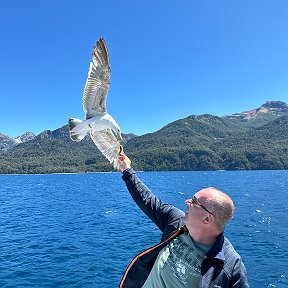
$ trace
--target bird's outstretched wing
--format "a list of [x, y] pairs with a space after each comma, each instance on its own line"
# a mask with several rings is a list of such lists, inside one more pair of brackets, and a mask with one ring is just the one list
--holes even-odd
[[119, 154], [122, 150], [122, 147], [115, 136], [114, 135], [111, 129], [105, 129], [100, 131], [96, 131], [92, 130], [90, 133], [91, 139], [92, 139], [94, 143], [102, 153], [109, 161], [109, 162], [114, 164], [113, 165], [114, 169], [118, 168], [117, 167], [117, 161]]
[[110, 64], [108, 52], [106, 44], [103, 38], [100, 38], [96, 43], [92, 52], [92, 62], [90, 62], [90, 65], [87, 78], [83, 96], [83, 109], [86, 115], [86, 119], [90, 119], [98, 113], [106, 113], [106, 99], [108, 91], [110, 84]]

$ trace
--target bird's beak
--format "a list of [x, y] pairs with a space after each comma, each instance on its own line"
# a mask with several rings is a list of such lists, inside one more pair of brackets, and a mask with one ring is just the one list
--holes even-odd
[[121, 155], [122, 154], [124, 150], [123, 151], [123, 146], [121, 144], [119, 147], [119, 153], [117, 154]]

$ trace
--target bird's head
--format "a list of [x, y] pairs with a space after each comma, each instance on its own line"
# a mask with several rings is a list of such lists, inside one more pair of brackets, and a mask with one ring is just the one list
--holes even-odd
[[113, 129], [112, 127], [112, 129], [116, 135], [117, 138], [118, 136], [118, 139], [123, 140], [121, 133], [121, 131], [120, 127], [116, 124], [116, 127], [115, 125]]
[[106, 124], [114, 133], [116, 137], [117, 138], [121, 140], [123, 140], [121, 134], [121, 130], [119, 126], [116, 122], [112, 116], [107, 113], [102, 117], [102, 119], [101, 120], [106, 122]]
[[110, 126], [112, 130], [115, 134], [116, 138], [121, 139], [119, 140], [124, 140], [122, 139], [121, 130], [119, 126], [113, 118], [111, 117], [110, 124], [112, 125]]

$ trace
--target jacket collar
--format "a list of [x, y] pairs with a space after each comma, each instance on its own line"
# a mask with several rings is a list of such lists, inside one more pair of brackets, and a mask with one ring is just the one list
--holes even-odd
[[218, 235], [215, 242], [211, 248], [207, 253], [206, 256], [208, 258], [215, 258], [220, 260], [224, 262], [225, 261], [225, 257], [223, 249], [224, 241], [224, 234], [222, 233]]
[[[205, 258], [213, 258], [218, 259], [224, 262], [225, 261], [225, 257], [223, 249], [224, 239], [224, 235], [222, 231], [217, 237], [215, 242], [206, 255]], [[188, 232], [186, 225], [185, 225], [180, 228], [184, 227], [183, 228], [183, 232]]]

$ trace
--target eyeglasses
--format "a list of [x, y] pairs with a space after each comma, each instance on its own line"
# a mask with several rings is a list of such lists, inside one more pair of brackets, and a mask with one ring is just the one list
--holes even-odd
[[195, 195], [194, 195], [191, 200], [191, 203], [199, 206], [205, 210], [205, 211], [214, 216], [212, 212], [211, 212], [204, 206], [199, 202]]

